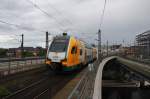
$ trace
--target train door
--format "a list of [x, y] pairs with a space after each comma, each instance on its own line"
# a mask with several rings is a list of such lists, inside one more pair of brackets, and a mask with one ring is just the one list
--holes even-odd
[[85, 61], [85, 50], [84, 45], [81, 41], [80, 43], [79, 56], [80, 64], [86, 64], [84, 63]]
[[79, 57], [80, 63], [84, 62], [83, 61], [83, 50], [80, 46], [79, 51], [80, 52]]
[[85, 66], [88, 62], [87, 53], [87, 48], [85, 48]]

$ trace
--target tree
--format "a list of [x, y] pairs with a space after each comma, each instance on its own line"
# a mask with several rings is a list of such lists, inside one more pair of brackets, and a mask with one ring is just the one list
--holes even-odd
[[6, 49], [4, 49], [0, 48], [0, 57], [6, 57], [8, 55], [6, 55], [8, 50]]

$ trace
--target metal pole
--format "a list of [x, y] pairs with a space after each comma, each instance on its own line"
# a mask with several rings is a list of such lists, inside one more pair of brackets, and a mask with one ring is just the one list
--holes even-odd
[[107, 57], [108, 55], [108, 39], [107, 41]]
[[101, 30], [99, 28], [98, 33], [98, 58], [100, 61], [101, 57]]
[[48, 42], [49, 44], [48, 37], [48, 32], [46, 32], [46, 51], [48, 48]]
[[149, 34], [148, 41], [148, 58], [150, 58], [150, 36]]
[[20, 35], [22, 36], [21, 47], [21, 57], [23, 58], [24, 57], [23, 53], [24, 55], [24, 34]]
[[11, 63], [11, 59], [9, 54], [9, 59], [8, 70], [8, 75], [10, 75]]

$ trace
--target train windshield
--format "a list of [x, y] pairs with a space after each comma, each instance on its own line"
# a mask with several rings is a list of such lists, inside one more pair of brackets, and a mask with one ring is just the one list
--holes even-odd
[[54, 39], [54, 40], [51, 45], [49, 51], [52, 52], [66, 52], [68, 47], [69, 39]]

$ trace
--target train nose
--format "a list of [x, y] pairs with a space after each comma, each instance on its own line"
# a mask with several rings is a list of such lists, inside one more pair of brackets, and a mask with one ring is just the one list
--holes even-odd
[[49, 52], [49, 56], [48, 54], [49, 59], [51, 59], [51, 61], [55, 63], [56, 61], [56, 63], [60, 63], [61, 61], [61, 60], [65, 59], [66, 52], [58, 52], [60, 53], [53, 52]]

